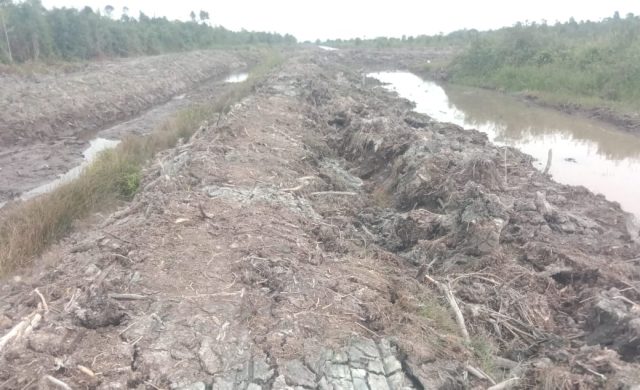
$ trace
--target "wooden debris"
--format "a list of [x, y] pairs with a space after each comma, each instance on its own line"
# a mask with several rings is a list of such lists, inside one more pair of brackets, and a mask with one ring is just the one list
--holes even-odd
[[65, 390], [72, 390], [72, 389], [69, 385], [62, 381], [52, 376], [48, 375], [46, 375], [43, 379], [47, 381], [58, 388]]
[[506, 380], [488, 388], [487, 390], [501, 390], [508, 389], [514, 386], [520, 381], [520, 377], [515, 377]]
[[449, 285], [435, 280], [428, 275], [424, 274], [424, 278], [437, 286], [440, 291], [444, 294], [451, 308], [454, 312], [455, 318], [457, 323], [459, 327], [464, 340], [468, 344], [472, 343], [471, 342], [470, 336], [466, 327], [463, 315]]

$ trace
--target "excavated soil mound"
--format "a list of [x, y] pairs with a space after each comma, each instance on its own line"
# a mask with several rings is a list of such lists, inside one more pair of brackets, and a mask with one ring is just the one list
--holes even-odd
[[92, 130], [130, 117], [148, 108], [163, 102], [197, 83], [213, 77], [219, 77], [246, 64], [247, 59], [255, 61], [255, 55], [241, 55], [223, 51], [201, 51], [89, 64], [72, 72], [24, 75], [12, 74], [0, 74], [0, 107], [0, 144], [4, 145], [71, 136], [79, 132]]

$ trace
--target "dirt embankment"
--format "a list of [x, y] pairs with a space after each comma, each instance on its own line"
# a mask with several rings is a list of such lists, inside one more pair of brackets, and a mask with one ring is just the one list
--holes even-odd
[[585, 107], [578, 104], [549, 102], [542, 98], [531, 94], [527, 94], [520, 96], [528, 101], [542, 106], [556, 109], [572, 115], [580, 115], [588, 118], [595, 119], [611, 124], [623, 130], [640, 136], [640, 114], [637, 113], [633, 114], [623, 113], [606, 107], [594, 108]]
[[[82, 152], [89, 147], [89, 142], [93, 137], [118, 138], [131, 134], [147, 134], [182, 107], [206, 100], [213, 93], [220, 93], [225, 87], [221, 80], [232, 71], [245, 69], [258, 60], [258, 53], [213, 51], [175, 54], [102, 63], [91, 63], [84, 68], [62, 74], [42, 74], [29, 76], [1, 75], [0, 103], [4, 109], [0, 112], [0, 204], [18, 197], [25, 192], [53, 180], [82, 162]], [[190, 92], [182, 99], [169, 101], [174, 95]]]
[[[7, 389], [54, 388], [59, 380], [74, 388], [122, 389], [331, 388], [385, 389], [482, 388], [513, 377], [521, 388], [628, 388], [640, 382], [638, 253], [640, 248], [626, 225], [626, 214], [613, 204], [581, 188], [558, 185], [534, 169], [528, 156], [512, 149], [505, 150], [491, 145], [483, 134], [440, 123], [412, 112], [410, 104], [371, 84], [363, 85], [361, 73], [338, 64], [334, 54], [314, 52], [295, 55], [217, 126], [209, 126], [180, 147], [162, 154], [146, 172], [143, 189], [131, 204], [63, 242], [38, 259], [36, 267], [2, 283], [0, 290], [0, 335], [10, 335], [0, 340], [0, 384]], [[447, 285], [459, 305], [472, 341], [466, 345], [443, 297], [426, 276]]]
[[[576, 103], [552, 101], [528, 92], [518, 92], [509, 94], [514, 97], [543, 107], [554, 109], [572, 115], [576, 115], [600, 121], [611, 124], [622, 130], [636, 135], [640, 135], [640, 114], [636, 113], [626, 113], [606, 107], [588, 107]], [[419, 64], [411, 69], [426, 79], [436, 80], [442, 83], [447, 83], [450, 76], [446, 67], [432, 69], [428, 71], [424, 70], [423, 64]], [[492, 88], [484, 88], [491, 90], [499, 90]]]
[[428, 61], [439, 60], [452, 56], [454, 52], [450, 49], [437, 49], [425, 48], [415, 49], [401, 48], [397, 49], [391, 48], [385, 49], [342, 49], [330, 52], [329, 55], [344, 65], [353, 68], [354, 70], [363, 69], [369, 72], [378, 71], [409, 70], [423, 68]]
[[10, 74], [0, 74], [0, 105], [3, 109], [0, 113], [0, 142], [4, 145], [42, 140], [55, 139], [101, 128], [110, 123], [121, 121], [162, 102], [204, 80], [214, 77], [219, 77], [246, 64], [241, 55], [222, 51], [201, 51], [87, 64], [85, 68], [68, 73], [56, 74], [33, 74], [29, 76]]

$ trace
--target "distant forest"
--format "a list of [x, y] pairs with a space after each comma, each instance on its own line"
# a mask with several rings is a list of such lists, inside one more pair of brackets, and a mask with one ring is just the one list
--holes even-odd
[[600, 105], [603, 101], [622, 109], [633, 110], [640, 108], [640, 17], [633, 14], [623, 16], [617, 13], [600, 21], [578, 21], [571, 19], [567, 22], [554, 24], [527, 22], [491, 31], [463, 30], [446, 35], [393, 38], [380, 38], [368, 40], [328, 41], [323, 44], [339, 47], [449, 47], [456, 54], [449, 62], [424, 64], [424, 73], [436, 73], [447, 76], [448, 80], [454, 83], [499, 89], [511, 92], [526, 92], [560, 101], [570, 101], [588, 105]]
[[104, 10], [64, 8], [45, 9], [40, 0], [15, 1], [11, 0], [0, 0], [0, 62], [4, 63], [46, 60], [81, 60], [154, 54], [212, 48], [224, 46], [252, 44], [295, 44], [296, 40], [294, 36], [271, 33], [243, 31], [234, 32], [221, 27], [212, 27], [209, 23], [209, 13], [204, 11], [190, 13], [191, 20], [186, 22], [169, 20], [165, 18], [150, 17], [141, 12], [137, 17], [130, 16], [127, 8], [122, 10], [120, 18], [113, 18], [114, 8], [107, 5]]
[[458, 83], [502, 89], [515, 92], [524, 91], [550, 93], [559, 98], [584, 99], [583, 103], [596, 103], [593, 99], [607, 101], [635, 109], [640, 104], [640, 18], [632, 14], [623, 17], [617, 14], [598, 22], [578, 22], [571, 20], [567, 23], [550, 26], [542, 24], [517, 25], [511, 28], [480, 34], [448, 67], [450, 80]]

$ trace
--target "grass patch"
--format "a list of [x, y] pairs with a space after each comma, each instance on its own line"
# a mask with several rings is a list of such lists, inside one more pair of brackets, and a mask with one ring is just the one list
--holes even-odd
[[488, 337], [484, 337], [480, 335], [472, 336], [470, 347], [481, 369], [495, 378], [497, 375], [494, 357], [497, 351], [495, 347]]
[[271, 70], [282, 62], [282, 57], [274, 51], [268, 51], [261, 62], [253, 68], [247, 80], [232, 87], [211, 104], [200, 105], [185, 109], [166, 122], [147, 137], [127, 137], [115, 148], [104, 152], [76, 179], [61, 186], [49, 193], [9, 208], [3, 213], [0, 228], [0, 277], [14, 269], [29, 263], [34, 257], [40, 254], [50, 245], [66, 235], [73, 227], [74, 222], [96, 212], [110, 208], [123, 201], [131, 200], [138, 190], [142, 177], [142, 168], [159, 152], [175, 146], [180, 139], [187, 139], [197, 130], [203, 121], [216, 119], [218, 113], [223, 114], [227, 113], [232, 105], [252, 92]]
[[[454, 335], [457, 339], [460, 334], [460, 330], [451, 313], [451, 309], [443, 304], [437, 298], [430, 298], [423, 301], [419, 310], [419, 314], [430, 322], [430, 326], [439, 333], [443, 333], [449, 335]], [[471, 337], [471, 344], [466, 344], [464, 349], [470, 352], [473, 357], [473, 361], [477, 363], [477, 367], [494, 378], [501, 378], [501, 372], [496, 366], [494, 357], [497, 356], [497, 348], [491, 340], [489, 336], [478, 334]]]
[[433, 328], [444, 331], [448, 334], [458, 334], [459, 331], [457, 325], [448, 308], [443, 306], [437, 299], [433, 298], [422, 302], [422, 304], [419, 310], [419, 314], [431, 322]]

